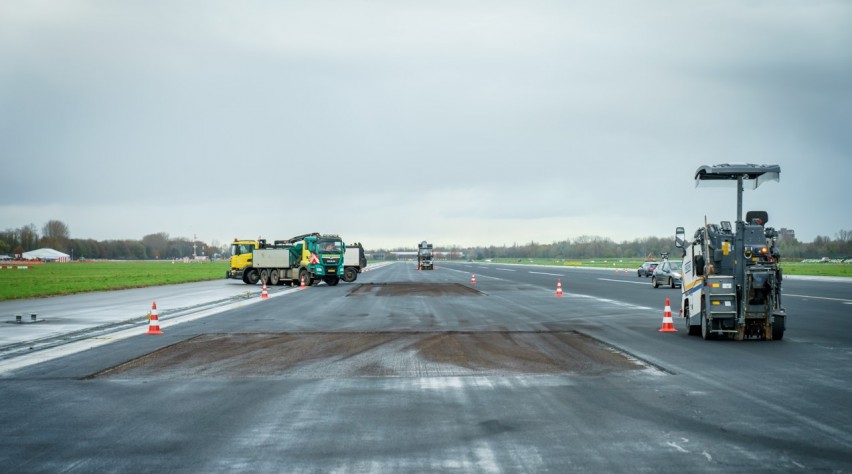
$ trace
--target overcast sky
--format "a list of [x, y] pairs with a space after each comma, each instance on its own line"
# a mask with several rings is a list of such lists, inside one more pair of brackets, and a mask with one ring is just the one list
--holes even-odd
[[72, 238], [135, 239], [157, 232], [223, 244], [234, 238], [284, 238], [307, 232], [337, 233], [368, 248], [410, 246], [425, 239], [438, 245], [510, 245], [598, 235], [620, 241], [649, 236], [673, 236], [676, 225], [690, 233], [707, 217], [711, 222], [736, 218], [736, 190], [695, 188], [694, 173], [703, 164], [752, 162], [781, 165], [781, 179], [744, 194], [744, 209], [767, 209], [771, 226], [793, 228], [804, 242], [852, 227], [852, 1], [398, 1], [62, 1], [0, 0], [0, 230], [59, 219], [68, 225]]

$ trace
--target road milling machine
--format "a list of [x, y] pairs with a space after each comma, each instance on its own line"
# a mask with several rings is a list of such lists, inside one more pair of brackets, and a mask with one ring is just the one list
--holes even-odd
[[696, 187], [721, 184], [735, 185], [737, 190], [737, 218], [733, 226], [729, 221], [707, 224], [696, 231], [691, 242], [686, 241], [683, 226], [676, 229], [675, 246], [683, 250], [682, 314], [690, 335], [700, 335], [705, 339], [728, 336], [740, 341], [746, 338], [762, 338], [766, 340], [782, 340], [785, 331], [786, 315], [781, 298], [782, 271], [779, 267], [780, 256], [775, 245], [779, 233], [771, 227], [767, 227], [768, 213], [764, 211], [749, 211], [742, 220], [742, 193], [745, 185], [755, 188], [768, 181], [779, 181], [780, 169], [778, 165], [721, 164], [713, 166], [701, 166], [695, 173]]
[[425, 241], [423, 241], [418, 245], [417, 258], [417, 266], [418, 270], [433, 270], [433, 254], [432, 256], [433, 245], [429, 244]]

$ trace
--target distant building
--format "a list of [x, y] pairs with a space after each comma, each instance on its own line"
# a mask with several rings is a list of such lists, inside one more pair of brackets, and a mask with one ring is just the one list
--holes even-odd
[[778, 231], [779, 235], [779, 239], [784, 240], [794, 240], [796, 239], [795, 235], [795, 231], [792, 229], [782, 228]]

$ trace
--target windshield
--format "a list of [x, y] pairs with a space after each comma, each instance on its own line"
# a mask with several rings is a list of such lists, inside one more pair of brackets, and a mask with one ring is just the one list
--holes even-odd
[[319, 253], [343, 253], [343, 248], [342, 241], [338, 240], [319, 240], [318, 243], [318, 249]]
[[252, 253], [253, 249], [254, 249], [254, 245], [248, 244], [231, 244], [231, 255], [239, 255]]
[[680, 270], [681, 266], [681, 262], [670, 262], [671, 269], [674, 270]]

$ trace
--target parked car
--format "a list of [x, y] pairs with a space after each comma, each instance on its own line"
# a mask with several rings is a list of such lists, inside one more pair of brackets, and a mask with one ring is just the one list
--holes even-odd
[[651, 277], [654, 270], [658, 265], [658, 262], [644, 262], [642, 266], [637, 270], [637, 275], [640, 277]]
[[651, 284], [655, 288], [662, 284], [668, 285], [673, 288], [682, 286], [681, 262], [675, 261], [664, 260], [653, 270]]

